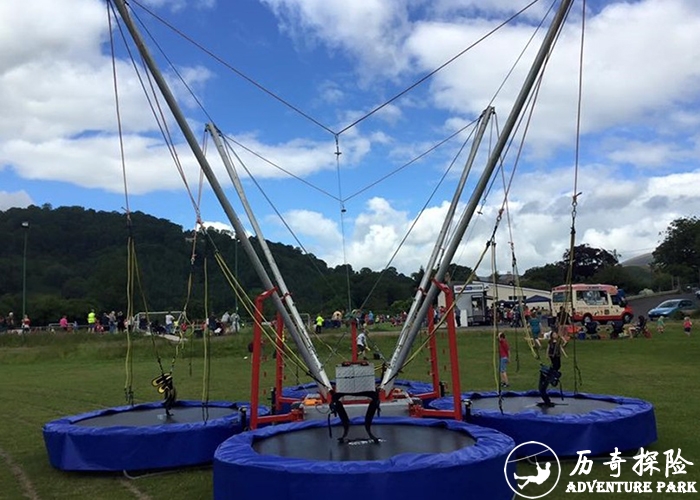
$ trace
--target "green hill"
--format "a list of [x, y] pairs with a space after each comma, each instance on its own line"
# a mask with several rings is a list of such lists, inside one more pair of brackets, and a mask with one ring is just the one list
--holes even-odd
[[[134, 311], [181, 310], [190, 294], [188, 312], [190, 317], [205, 317], [205, 295], [207, 299], [207, 310], [216, 314], [234, 310], [238, 303], [242, 315], [246, 316], [242, 301], [237, 299], [214, 257], [217, 252], [250, 298], [254, 298], [263, 291], [260, 281], [239, 243], [228, 233], [210, 229], [204, 234], [197, 234], [194, 258], [192, 250], [195, 234], [169, 221], [138, 212], [130, 214], [130, 225], [124, 213], [95, 211], [77, 207], [31, 207], [24, 209], [15, 208], [0, 212], [0, 230], [5, 237], [0, 250], [0, 264], [4, 277], [0, 282], [0, 313], [14, 312], [19, 317], [22, 307], [24, 242], [26, 237], [26, 309], [35, 326], [57, 321], [63, 313], [83, 324], [91, 307], [99, 311], [127, 311], [127, 244], [131, 234], [139, 273], [133, 303]], [[362, 307], [380, 313], [405, 308], [415, 289], [414, 280], [390, 268], [379, 279], [379, 273], [366, 269], [356, 272], [343, 266], [329, 268], [326, 263], [291, 246], [269, 242], [271, 250], [300, 311], [315, 315], [320, 312], [328, 317], [333, 310]], [[253, 247], [259, 247], [256, 240], [252, 238]], [[28, 230], [23, 227], [24, 221], [29, 223]]]

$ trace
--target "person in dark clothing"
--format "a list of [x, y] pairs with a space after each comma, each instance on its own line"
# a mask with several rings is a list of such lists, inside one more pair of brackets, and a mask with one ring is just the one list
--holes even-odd
[[549, 385], [556, 387], [559, 383], [561, 375], [560, 369], [561, 367], [562, 342], [556, 330], [553, 330], [550, 337], [547, 352], [550, 362], [550, 366], [541, 365], [540, 370], [539, 387], [539, 392], [543, 401], [538, 405], [546, 407], [554, 406], [547, 392]]
[[549, 341], [547, 353], [550, 360], [550, 365], [557, 371], [559, 371], [561, 367], [561, 359], [562, 349], [561, 338], [556, 330], [551, 332], [551, 335]]

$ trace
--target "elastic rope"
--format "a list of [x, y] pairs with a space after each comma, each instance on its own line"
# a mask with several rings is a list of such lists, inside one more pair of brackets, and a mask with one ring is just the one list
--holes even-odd
[[345, 229], [345, 218], [346, 208], [344, 203], [342, 200], [342, 187], [340, 171], [340, 157], [342, 153], [339, 146], [339, 137], [336, 133], [334, 137], [335, 141], [336, 172], [338, 185], [338, 195], [340, 212], [339, 215], [341, 230], [341, 238], [343, 258], [343, 262], [345, 270], [346, 286], [348, 312], [352, 309], [352, 296], [351, 291], [350, 268], [347, 261], [347, 245]]
[[[264, 324], [257, 322], [253, 302], [246, 294], [236, 276], [232, 273], [215, 244], [207, 234], [209, 243], [213, 246], [213, 255], [223, 275], [230, 287], [238, 297], [244, 309], [250, 316], [258, 327], [260, 327], [262, 332], [272, 345], [276, 346], [276, 342], [272, 342], [272, 339], [276, 337], [276, 332], [272, 335], [267, 329]], [[276, 348], [278, 352], [289, 357], [294, 363], [304, 367], [303, 362], [299, 356], [291, 350], [287, 349], [288, 353]], [[263, 322], [271, 323], [263, 316]]]
[[[358, 309], [363, 309], [379, 284], [382, 278], [389, 268], [418, 223], [424, 211], [428, 208], [429, 204], [451, 171], [457, 160], [476, 130], [475, 126], [462, 144], [448, 167], [443, 174], [435, 187], [399, 243], [396, 249], [373, 284], [369, 292]], [[461, 128], [459, 132], [463, 131], [468, 127], [476, 124], [479, 120], [474, 120], [468, 126]]]
[[534, 0], [481, 37], [464, 49], [442, 64], [416, 81], [408, 87], [354, 121], [339, 131], [338, 134], [339, 135], [352, 128], [404, 95], [411, 91], [446, 67], [499, 30], [511, 22], [540, 0]]
[[[569, 291], [568, 296], [571, 302], [571, 310], [573, 315], [573, 270], [575, 246], [577, 204], [578, 197], [581, 193], [578, 192], [578, 176], [580, 156], [580, 142], [581, 116], [583, 84], [583, 72], [585, 29], [586, 9], [586, 1], [584, 0], [582, 4], [581, 31], [579, 61], [579, 71], [577, 105], [577, 120], [576, 124], [574, 182], [572, 199], [571, 222], [569, 257], [569, 267], [567, 273], [567, 283]], [[582, 384], [582, 376], [580, 368], [578, 364], [576, 344], [576, 337], [574, 334], [574, 342], [573, 346], [574, 357], [573, 361], [574, 367], [574, 393], [578, 393], [578, 386]]]
[[128, 234], [127, 239], [127, 276], [126, 285], [127, 307], [127, 316], [129, 323], [126, 328], [127, 346], [125, 360], [125, 376], [124, 393], [126, 401], [129, 405], [133, 405], [134, 401], [133, 384], [133, 362], [131, 330], [131, 320], [133, 313], [133, 270], [132, 266], [133, 244], [126, 167], [119, 95], [114, 39], [112, 25], [112, 17], [109, 3], [107, 3], [107, 15], [110, 37], [110, 48], [115, 105], [120, 151], [120, 159], [125, 199], [125, 208]]
[[208, 307], [209, 301], [208, 263], [208, 257], [205, 253], [203, 269], [204, 279], [204, 301], [205, 307], [206, 325], [203, 331], [203, 349], [204, 353], [203, 364], [202, 387], [202, 407], [208, 407], [209, 397], [210, 375], [210, 340], [212, 332], [210, 331], [209, 322], [209, 311]]
[[[492, 354], [494, 379], [499, 397], [499, 406], [501, 397], [502, 389], [500, 381], [500, 362], [499, 341], [498, 337], [499, 335], [497, 322], [495, 316], [493, 320], [492, 332], [493, 332], [492, 338], [493, 356]], [[496, 291], [494, 299], [494, 304], [498, 304], [498, 286], [496, 272], [496, 245], [495, 240], [491, 239], [491, 271], [493, 284]]]
[[[198, 210], [197, 205], [193, 197], [176, 150], [167, 126], [167, 121], [161, 108], [148, 70], [144, 69], [151, 90], [150, 94], [136, 62], [124, 32], [120, 23], [117, 24], [126, 50], [129, 56], [132, 66], [147, 100], [152, 113], [161, 133], [163, 139], [184, 184], [193, 207]], [[145, 31], [150, 35], [144, 26]], [[157, 104], [154, 106], [154, 100]], [[177, 69], [173, 70], [177, 73]]]

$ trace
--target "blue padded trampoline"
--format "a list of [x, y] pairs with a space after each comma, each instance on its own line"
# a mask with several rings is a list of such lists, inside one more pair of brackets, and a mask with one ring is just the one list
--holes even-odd
[[[542, 401], [538, 391], [522, 392], [503, 392], [502, 397], [502, 413], [499, 407], [498, 392], [474, 393], [462, 393], [462, 400], [469, 400], [471, 408], [465, 419], [474, 424], [495, 429], [512, 437], [517, 445], [529, 441], [541, 442], [551, 447], [558, 456], [575, 456], [578, 451], [589, 450], [595, 455], [613, 452], [616, 447], [620, 450], [635, 450], [653, 443], [657, 438], [656, 421], [652, 404], [642, 400], [618, 396], [564, 392], [563, 401], [559, 392], [548, 392], [555, 406], [547, 408], [536, 404]], [[445, 397], [433, 401], [430, 406], [437, 409], [453, 409], [453, 399]], [[527, 449], [521, 448], [517, 452], [527, 453]]]
[[[243, 430], [240, 408], [249, 408], [248, 403], [220, 402], [210, 402], [204, 407], [201, 401], [177, 401], [171, 411], [171, 417], [166, 417], [162, 402], [110, 408], [63, 418], [45, 424], [43, 431], [44, 439], [51, 465], [57, 469], [75, 471], [129, 471], [176, 468], [211, 462], [217, 447], [229, 437]], [[259, 414], [268, 414], [270, 409], [260, 408]]]
[[[343, 433], [336, 421], [333, 427], [333, 437], [329, 436], [328, 422], [315, 420], [269, 427], [239, 434], [227, 440], [217, 449], [214, 460], [214, 498], [218, 500], [231, 499], [294, 498], [323, 492], [337, 500], [404, 498], [447, 498], [463, 495], [472, 498], [510, 499], [513, 494], [506, 482], [504, 472], [507, 456], [514, 447], [513, 440], [499, 432], [456, 421], [399, 417], [376, 418], [371, 431], [381, 440], [377, 444], [368, 439], [360, 419], [352, 420], [349, 443], [339, 443], [336, 438]], [[515, 471], [515, 462], [507, 465], [510, 474]]]

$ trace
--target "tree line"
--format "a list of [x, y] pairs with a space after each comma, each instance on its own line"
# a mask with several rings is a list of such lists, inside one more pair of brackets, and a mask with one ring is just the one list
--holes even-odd
[[[264, 291], [256, 273], [235, 234], [210, 228], [204, 233], [195, 233], [169, 221], [138, 212], [129, 214], [99, 211], [77, 207], [54, 208], [44, 205], [0, 211], [0, 228], [5, 243], [0, 246], [0, 268], [4, 277], [0, 282], [0, 313], [14, 312], [17, 319], [25, 307], [34, 325], [54, 324], [64, 314], [83, 325], [89, 310], [126, 312], [131, 301], [133, 312], [180, 310], [187, 306], [188, 317], [197, 318], [237, 311], [244, 317], [249, 315], [243, 305]], [[293, 246], [267, 242], [300, 311], [313, 315], [361, 308], [384, 314], [398, 314], [408, 309], [425, 270], [418, 269], [408, 277], [392, 267], [380, 272], [365, 268], [356, 271], [349, 265], [330, 267], [322, 260]], [[621, 267], [616, 253], [581, 245], [573, 249], [573, 282], [601, 282], [617, 284], [633, 293], [644, 288], [663, 288], [679, 277], [687, 282], [698, 281], [700, 246], [700, 223], [697, 218], [675, 220], [654, 253], [654, 264], [651, 269]], [[570, 261], [568, 251], [559, 262], [527, 270], [521, 278], [521, 286], [549, 289], [565, 282]], [[462, 282], [472, 273], [469, 267], [452, 264], [449, 273], [453, 281]], [[133, 283], [131, 299], [127, 293], [128, 279]], [[237, 282], [246, 297], [236, 295]], [[258, 251], [260, 246], [256, 238], [249, 239]], [[265, 314], [272, 314], [271, 304], [267, 304]]]

